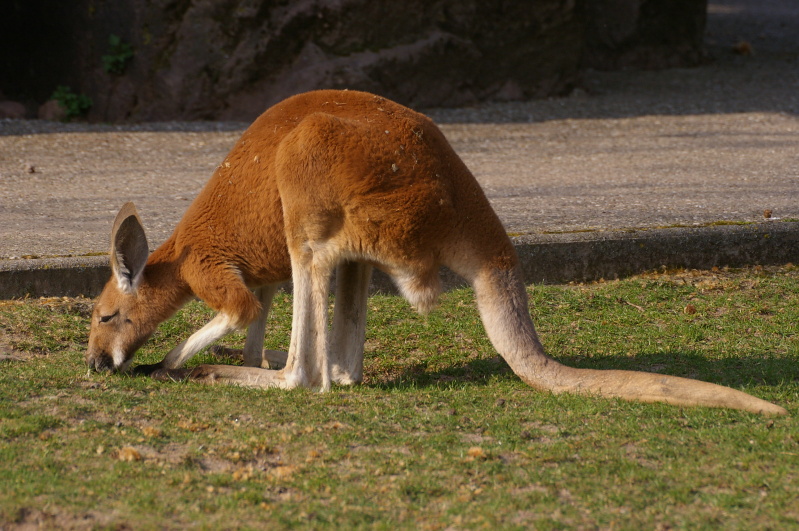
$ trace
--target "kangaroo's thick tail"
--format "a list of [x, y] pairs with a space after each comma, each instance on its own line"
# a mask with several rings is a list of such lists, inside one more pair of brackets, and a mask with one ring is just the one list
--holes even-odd
[[786, 415], [787, 411], [779, 406], [727, 387], [685, 378], [633, 371], [580, 369], [564, 366], [546, 355], [530, 319], [525, 289], [517, 269], [505, 270], [492, 268], [479, 274], [473, 281], [480, 313], [488, 335], [494, 346], [521, 379], [535, 388], [558, 393], [569, 392], [647, 402], [662, 402], [682, 406], [702, 406], [738, 409], [765, 415]]

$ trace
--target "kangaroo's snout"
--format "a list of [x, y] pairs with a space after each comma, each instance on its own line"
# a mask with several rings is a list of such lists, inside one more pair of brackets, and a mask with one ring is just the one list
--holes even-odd
[[105, 371], [113, 371], [115, 368], [113, 357], [109, 354], [105, 352], [94, 353], [90, 352], [86, 356], [86, 361], [89, 369], [100, 372]]

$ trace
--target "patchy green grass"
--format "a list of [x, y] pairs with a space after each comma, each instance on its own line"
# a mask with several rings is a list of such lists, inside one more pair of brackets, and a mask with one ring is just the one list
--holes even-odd
[[[799, 337], [799, 270], [788, 267], [708, 272], [681, 271], [587, 285], [530, 287], [534, 318], [548, 351], [564, 362], [585, 367], [637, 369], [694, 377], [739, 388], [787, 407], [793, 416], [771, 419], [740, 412], [553, 395], [533, 391], [512, 374], [486, 340], [469, 289], [445, 294], [440, 308], [427, 318], [416, 315], [397, 296], [371, 298], [364, 385], [323, 394], [306, 391], [262, 391], [187, 383], [165, 383], [137, 377], [88, 373], [83, 361], [91, 303], [83, 300], [33, 300], [0, 304], [0, 529], [39, 525], [45, 528], [327, 528], [427, 529], [462, 528], [786, 529], [799, 527]], [[153, 362], [211, 316], [201, 304], [192, 303], [163, 326], [137, 357], [139, 362]], [[280, 294], [269, 325], [267, 348], [286, 350], [290, 323], [290, 296]], [[227, 345], [242, 345], [242, 335], [226, 339]], [[191, 363], [213, 361], [207, 352]]]

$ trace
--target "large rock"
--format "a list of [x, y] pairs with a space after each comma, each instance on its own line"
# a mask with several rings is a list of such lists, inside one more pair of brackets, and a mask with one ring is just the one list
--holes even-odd
[[[0, 101], [0, 119], [21, 119], [25, 118], [26, 112], [26, 108], [22, 103], [14, 101]], [[2, 96], [0, 93], [0, 100]]]
[[42, 104], [38, 109], [37, 117], [42, 120], [55, 121], [64, 121], [67, 117], [67, 111], [57, 100], [51, 99]]
[[[516, 1], [444, 0], [405, 0], [401, 2], [366, 0], [272, 2], [209, 0], [176, 3], [162, 0], [152, 5], [136, 0], [129, 0], [136, 28], [147, 29], [125, 35], [136, 47], [136, 57], [128, 74], [133, 86], [113, 86], [106, 100], [99, 88], [109, 82], [101, 72], [95, 72], [92, 91], [96, 117], [119, 119], [121, 109], [131, 109], [133, 117], [146, 120], [174, 118], [205, 119], [251, 119], [268, 106], [292, 94], [320, 87], [370, 90], [413, 106], [461, 105], [495, 97], [518, 98], [544, 96], [566, 92], [576, 80], [582, 43], [582, 19], [574, 3], [557, 0], [539, 0], [534, 7]], [[105, 16], [98, 10], [95, 17]]]
[[[319, 88], [345, 88], [369, 90], [416, 107], [462, 105], [490, 99], [506, 100], [557, 95], [568, 92], [579, 80], [580, 64], [592, 67], [686, 65], [701, 51], [694, 31], [672, 30], [670, 25], [702, 27], [706, 0], [539, 0], [530, 3], [513, 0], [167, 0], [117, 0], [113, 2], [44, 0], [6, 5], [6, 17], [0, 17], [0, 85], [10, 95], [23, 94], [44, 101], [60, 83], [87, 94], [95, 102], [89, 117], [95, 120], [252, 119], [266, 107], [294, 93]], [[119, 74], [104, 71], [102, 56], [112, 53], [108, 37], [115, 34], [134, 47], [133, 59]], [[662, 46], [662, 35], [672, 35], [674, 45]], [[29, 32], [32, 23], [44, 31]]]

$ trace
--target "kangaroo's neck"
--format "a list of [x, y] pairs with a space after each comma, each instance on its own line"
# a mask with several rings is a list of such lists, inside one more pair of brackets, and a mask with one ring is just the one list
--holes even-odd
[[182, 268], [185, 258], [177, 249], [174, 242], [174, 237], [171, 237], [152, 253], [148, 259], [144, 272], [144, 277], [139, 289], [140, 296], [147, 304], [151, 313], [159, 322], [167, 319], [189, 300], [193, 295], [190, 287], [183, 277]]

